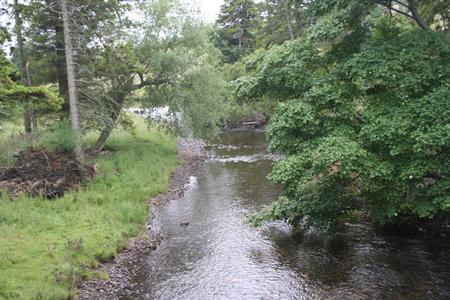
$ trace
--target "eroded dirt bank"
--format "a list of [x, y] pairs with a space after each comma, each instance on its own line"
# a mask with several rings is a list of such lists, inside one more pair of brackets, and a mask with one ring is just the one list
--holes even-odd
[[[130, 282], [133, 274], [136, 272], [139, 261], [148, 253], [156, 248], [163, 237], [151, 228], [151, 213], [144, 229], [138, 237], [133, 239], [127, 248], [116, 256], [112, 261], [101, 265], [98, 269], [99, 273], [108, 272], [108, 279], [95, 279], [82, 284], [79, 288], [79, 292], [75, 299], [113, 299], [128, 298], [132, 293], [133, 287]], [[150, 203], [151, 208], [168, 203], [170, 201], [180, 198], [183, 194], [189, 181], [190, 176], [197, 176], [205, 160], [210, 155], [203, 149], [206, 145], [204, 142], [192, 139], [181, 139], [178, 145], [179, 151], [178, 156], [183, 162], [172, 175], [168, 189], [164, 192], [153, 198]]]

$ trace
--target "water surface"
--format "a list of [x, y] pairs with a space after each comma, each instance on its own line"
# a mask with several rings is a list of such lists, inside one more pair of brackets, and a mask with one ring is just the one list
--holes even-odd
[[[291, 228], [282, 222], [274, 222], [257, 229], [252, 229], [243, 222], [248, 215], [259, 210], [275, 200], [281, 191], [280, 187], [271, 186], [266, 178], [271, 169], [272, 163], [281, 157], [266, 152], [267, 144], [262, 131], [233, 131], [223, 135], [220, 144], [212, 148], [218, 157], [207, 162], [202, 175], [191, 179], [190, 187], [183, 197], [155, 210], [154, 226], [166, 236], [159, 248], [146, 257], [134, 279], [136, 286], [133, 297], [140, 299], [441, 299], [450, 298], [450, 246], [444, 243], [440, 244], [411, 237], [407, 238], [395, 236], [378, 234], [367, 224], [349, 226], [345, 232], [330, 236], [320, 232], [309, 232], [297, 237], [291, 236]], [[189, 226], [179, 226], [184, 222], [189, 222]]]

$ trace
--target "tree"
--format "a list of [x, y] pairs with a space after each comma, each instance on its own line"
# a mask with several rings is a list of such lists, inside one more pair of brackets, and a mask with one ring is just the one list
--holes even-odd
[[[218, 133], [218, 125], [224, 99], [221, 90], [223, 84], [217, 69], [218, 54], [212, 45], [205, 26], [195, 16], [195, 11], [175, 0], [161, 0], [157, 1], [141, 1], [138, 7], [142, 17], [135, 33], [130, 34], [127, 44], [116, 44], [109, 42], [116, 39], [106, 35], [105, 47], [102, 57], [97, 56], [94, 64], [98, 80], [102, 80], [108, 88], [100, 96], [109, 100], [101, 109], [94, 112], [98, 115], [100, 111], [105, 118], [101, 118], [103, 129], [93, 152], [101, 152], [108, 137], [114, 128], [122, 112], [122, 105], [132, 92], [142, 89], [146, 92], [142, 103], [149, 109], [164, 106], [168, 106], [170, 115], [165, 117], [172, 120], [171, 128], [179, 133], [189, 128], [195, 136], [210, 137]], [[128, 40], [125, 36], [116, 40]]]
[[68, 91], [65, 51], [63, 25], [61, 12], [60, 1], [34, 1], [23, 7], [23, 12], [24, 18], [29, 25], [25, 30], [24, 35], [29, 41], [25, 45], [24, 52], [28, 53], [29, 58], [32, 66], [33, 80], [37, 85], [44, 84], [57, 83], [60, 95], [66, 100], [62, 110], [69, 112]]
[[251, 32], [253, 27], [253, 21], [256, 16], [255, 5], [253, 0], [226, 0], [222, 6], [216, 24], [222, 29], [218, 31], [219, 40], [223, 43], [216, 43], [222, 50], [224, 56], [228, 58], [225, 62], [229, 63], [233, 63], [250, 53], [253, 44]]
[[[6, 112], [6, 108], [15, 105], [16, 101], [23, 101], [23, 99], [28, 99], [32, 98], [45, 99], [45, 105], [47, 105], [54, 109], [59, 109], [63, 100], [56, 95], [51, 89], [40, 87], [27, 87], [19, 84], [14, 80], [14, 76], [17, 71], [16, 66], [13, 65], [10, 60], [6, 58], [4, 51], [0, 49], [0, 118], [3, 117]], [[11, 37], [6, 28], [2, 27], [0, 31], [0, 45], [2, 45]]]
[[[276, 163], [270, 177], [273, 182], [285, 186], [280, 199], [260, 214], [252, 216], [250, 220], [256, 225], [268, 219], [284, 219], [298, 228], [316, 227], [331, 228], [343, 218], [350, 220], [357, 210], [369, 211], [373, 221], [379, 223], [408, 222], [417, 218], [436, 218], [444, 216], [450, 211], [450, 185], [449, 176], [450, 118], [447, 112], [450, 108], [449, 40], [442, 33], [414, 28], [397, 15], [395, 20], [371, 3], [358, 1], [331, 2], [347, 5], [339, 7], [333, 6], [327, 1], [314, 1], [311, 8], [315, 15], [323, 14], [317, 25], [309, 29], [309, 36], [265, 51], [260, 51], [249, 57], [245, 64], [246, 75], [234, 82], [236, 97], [257, 98], [264, 94], [281, 102], [267, 128], [267, 136], [270, 141], [270, 150], [286, 154], [286, 158]], [[330, 46], [325, 45], [323, 39], [334, 39]]]
[[[20, 11], [18, 1], [14, 0], [15, 27], [16, 36], [17, 40], [17, 49], [19, 69], [20, 76], [22, 84], [26, 86], [27, 84], [24, 59], [23, 51], [22, 26], [22, 21], [20, 15]], [[32, 132], [31, 125], [31, 111], [30, 111], [28, 99], [24, 99], [24, 120], [25, 132], [28, 133]]]
[[[25, 46], [28, 53], [32, 67], [33, 79], [36, 84], [46, 84], [57, 83], [60, 94], [66, 101], [63, 108], [66, 114], [69, 112], [68, 90], [63, 24], [60, 1], [41, 0], [35, 1], [24, 7], [24, 16], [30, 25], [25, 32], [28, 42]], [[86, 61], [90, 63], [88, 57], [96, 55], [93, 51], [98, 37], [103, 35], [102, 29], [105, 24], [115, 21], [124, 6], [112, 0], [100, 1], [81, 0], [68, 2], [68, 14], [71, 21], [72, 41], [76, 55], [75, 59], [78, 66], [75, 70], [80, 77], [79, 69], [82, 69]]]
[[[81, 130], [87, 111], [96, 109], [106, 104], [99, 101], [84, 101], [95, 97], [95, 92], [90, 95], [90, 89], [98, 82], [92, 81], [91, 66], [102, 51], [97, 44], [105, 33], [105, 28], [109, 28], [121, 11], [122, 7], [115, 1], [64, 1], [36, 1], [23, 9], [31, 25], [27, 31], [30, 41], [27, 50], [35, 54], [34, 60], [36, 67], [33, 71], [37, 82], [48, 84], [56, 81], [59, 85], [60, 94], [67, 99], [65, 108], [66, 112], [70, 109], [71, 117], [71, 123], [78, 139], [77, 153], [81, 156]], [[88, 103], [97, 107], [88, 107]]]
[[83, 154], [81, 142], [80, 122], [79, 118], [77, 84], [76, 83], [75, 67], [73, 55], [72, 38], [70, 26], [70, 22], [68, 10], [68, 4], [67, 0], [61, 0], [61, 10], [63, 22], [64, 34], [65, 53], [66, 59], [66, 66], [68, 82], [69, 96], [70, 109], [71, 121], [71, 126], [76, 138], [76, 142], [75, 151], [78, 158], [81, 158]]
[[297, 1], [291, 2], [287, 0], [266, 0], [265, 2], [258, 5], [258, 18], [261, 19], [256, 22], [257, 25], [255, 34], [255, 44], [266, 49], [271, 45], [276, 44], [281, 44], [285, 41], [294, 39], [303, 35], [303, 31], [306, 29], [309, 22], [304, 15], [304, 11], [307, 4], [302, 1]]

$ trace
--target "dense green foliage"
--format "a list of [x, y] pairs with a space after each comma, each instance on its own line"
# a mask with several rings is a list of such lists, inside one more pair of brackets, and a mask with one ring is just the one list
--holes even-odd
[[[4, 117], [7, 112], [7, 108], [15, 105], [17, 102], [25, 100], [23, 99], [33, 100], [37, 106], [44, 107], [56, 110], [60, 108], [62, 101], [55, 92], [48, 88], [40, 87], [26, 87], [17, 82], [17, 67], [7, 59], [4, 51], [0, 49], [0, 119]], [[0, 47], [6, 40], [7, 36], [0, 38]]]
[[226, 0], [222, 6], [219, 16], [215, 23], [220, 27], [216, 32], [216, 37], [215, 39], [216, 45], [221, 51], [224, 57], [224, 62], [232, 64], [240, 60], [245, 56], [251, 53], [254, 42], [253, 41], [252, 31], [254, 26], [254, 20], [257, 14], [254, 1], [252, 0]]
[[[341, 217], [350, 218], [356, 209], [369, 211], [374, 222], [402, 222], [417, 218], [433, 218], [450, 211], [449, 153], [450, 131], [450, 100], [449, 41], [443, 34], [427, 30], [418, 30], [401, 22], [390, 22], [376, 10], [362, 22], [354, 19], [364, 12], [359, 6], [344, 6], [345, 11], [334, 9], [311, 28], [307, 37], [264, 51], [257, 52], [246, 60], [246, 75], [235, 81], [236, 96], [254, 100], [264, 95], [280, 101], [274, 116], [267, 128], [267, 135], [270, 141], [270, 150], [286, 154], [286, 158], [276, 163], [270, 177], [273, 182], [285, 186], [281, 198], [262, 213], [251, 218], [254, 225], [268, 219], [284, 219], [299, 228], [311, 226], [326, 227], [337, 223]], [[326, 38], [337, 38], [330, 48], [321, 42]], [[339, 24], [349, 32], [342, 35], [342, 29], [324, 24]], [[353, 14], [351, 18], [337, 19], [341, 16], [348, 16], [349, 11]]]
[[[173, 121], [172, 126], [177, 132], [186, 132], [186, 128], [191, 129], [195, 137], [211, 138], [217, 135], [219, 119], [223, 116], [224, 98], [222, 91], [223, 84], [219, 67], [219, 52], [213, 45], [208, 34], [208, 29], [190, 7], [177, 0], [164, 0], [144, 2], [138, 5], [143, 18], [135, 33], [130, 37], [132, 46], [139, 55], [138, 63], [139, 67], [136, 72], [141, 87], [145, 87], [145, 98], [142, 106], [149, 108], [168, 106], [170, 110], [170, 117]], [[141, 36], [148, 37], [142, 41]]]
[[303, 35], [304, 31], [312, 20], [306, 17], [304, 12], [307, 5], [307, 3], [303, 1], [273, 0], [266, 0], [258, 4], [258, 15], [256, 19], [254, 37], [256, 48], [267, 48], [272, 45], [279, 45], [288, 40], [293, 40]]

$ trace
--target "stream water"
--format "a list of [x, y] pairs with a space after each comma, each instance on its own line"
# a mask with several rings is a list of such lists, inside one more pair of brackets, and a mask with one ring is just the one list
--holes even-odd
[[[270, 185], [266, 178], [274, 161], [281, 158], [266, 152], [267, 143], [261, 130], [231, 132], [222, 135], [220, 145], [212, 148], [218, 157], [207, 162], [202, 175], [191, 179], [190, 187], [183, 197], [155, 210], [154, 225], [166, 236], [159, 248], [146, 257], [134, 279], [136, 286], [133, 297], [137, 299], [371, 299], [450, 299], [450, 246], [446, 243], [420, 239], [413, 236], [403, 237], [376, 233], [369, 224], [351, 225], [345, 231], [332, 236], [312, 231], [296, 237], [291, 235], [291, 228], [282, 222], [274, 222], [253, 230], [243, 222], [248, 215], [261, 209], [276, 199], [282, 189]], [[180, 226], [185, 222], [189, 222], [188, 226]]]

